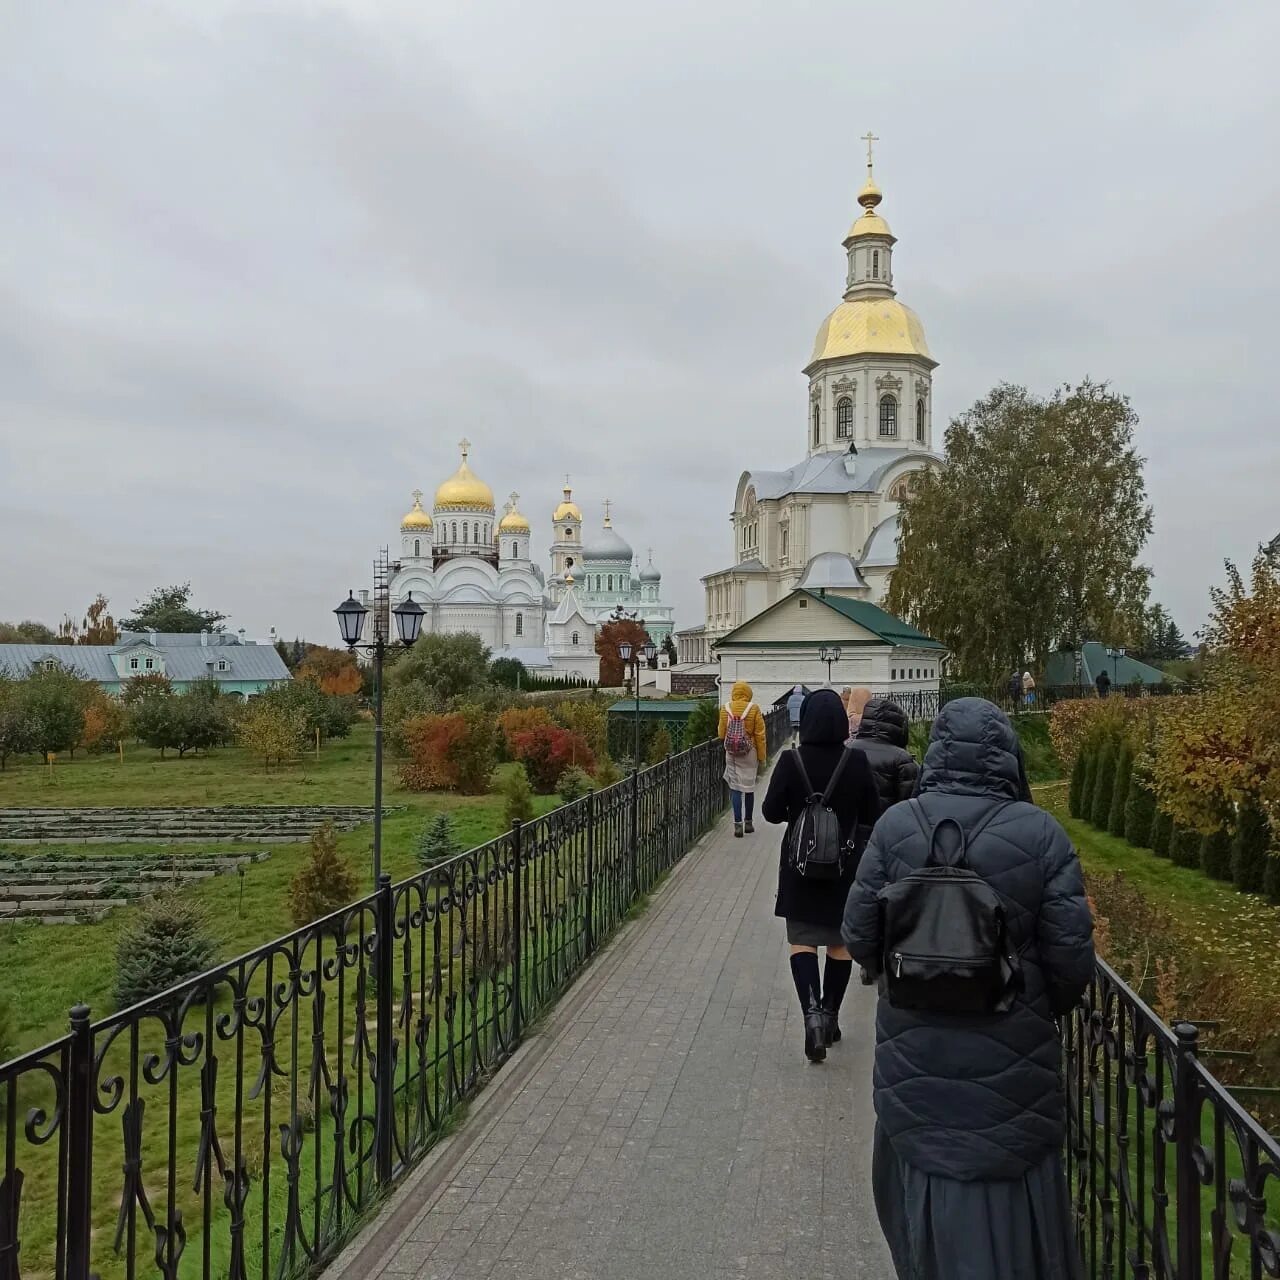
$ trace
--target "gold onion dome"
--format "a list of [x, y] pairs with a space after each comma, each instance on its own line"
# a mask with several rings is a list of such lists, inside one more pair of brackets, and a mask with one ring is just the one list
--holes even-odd
[[516, 506], [517, 494], [512, 494], [511, 498], [507, 504], [505, 513], [498, 525], [499, 532], [508, 533], [527, 533], [531, 532], [530, 524], [524, 515], [519, 512]]
[[858, 195], [857, 199], [864, 212], [852, 225], [845, 242], [859, 237], [874, 235], [892, 238], [892, 234], [887, 223], [876, 211], [883, 198], [881, 190], [875, 183], [868, 166], [867, 181]]
[[415, 490], [413, 496], [414, 500], [412, 509], [403, 517], [401, 525], [402, 530], [429, 530], [433, 527], [430, 515], [421, 506], [421, 490]]
[[462, 462], [454, 475], [440, 485], [435, 494], [434, 507], [438, 510], [464, 509], [469, 510], [477, 509], [492, 512], [495, 508], [494, 498], [491, 488], [470, 470], [467, 461], [470, 445], [465, 440], [460, 446], [462, 453]]
[[816, 335], [810, 366], [823, 360], [862, 354], [913, 355], [932, 361], [922, 324], [915, 312], [894, 298], [878, 297], [855, 297], [840, 304], [823, 321]]
[[557, 522], [569, 518], [582, 520], [581, 510], [576, 503], [572, 501], [572, 489], [567, 483], [563, 490], [563, 501], [558, 505], [553, 514], [553, 521]]

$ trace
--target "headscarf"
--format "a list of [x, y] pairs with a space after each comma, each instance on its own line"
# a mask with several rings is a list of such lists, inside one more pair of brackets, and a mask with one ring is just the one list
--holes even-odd
[[847, 715], [838, 695], [831, 688], [813, 691], [806, 700], [802, 709], [799, 729], [801, 745], [842, 745], [848, 737], [848, 726]]

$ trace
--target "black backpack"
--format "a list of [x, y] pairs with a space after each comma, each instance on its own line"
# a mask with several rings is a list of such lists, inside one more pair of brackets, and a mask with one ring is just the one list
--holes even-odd
[[[917, 803], [911, 806], [930, 847], [925, 866], [879, 891], [883, 925], [886, 998], [894, 1008], [941, 1014], [989, 1015], [1008, 1011], [1023, 984], [1019, 958], [1008, 942], [1005, 911], [1000, 895], [967, 864], [967, 846], [1005, 807], [998, 803], [967, 834], [954, 818], [944, 818], [934, 826], [928, 826]], [[954, 829], [951, 857], [942, 853], [941, 835]]]
[[820, 794], [815, 791], [806, 769], [799, 748], [792, 751], [807, 798], [804, 807], [792, 826], [790, 856], [792, 866], [803, 878], [815, 880], [838, 880], [843, 877], [851, 850], [841, 832], [838, 818], [830, 806], [830, 802], [854, 748], [846, 747], [824, 791]]

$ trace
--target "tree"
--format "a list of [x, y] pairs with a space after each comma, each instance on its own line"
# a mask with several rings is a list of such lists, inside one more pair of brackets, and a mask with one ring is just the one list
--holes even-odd
[[54, 644], [60, 642], [58, 634], [44, 624], [33, 620], [25, 620], [16, 624], [8, 623], [0, 623], [0, 643], [9, 644]]
[[519, 660], [508, 657], [500, 657], [491, 663], [489, 677], [494, 683], [504, 687], [518, 690], [528, 686], [528, 672], [524, 663]]
[[1125, 742], [1120, 745], [1115, 774], [1115, 781], [1106, 828], [1110, 834], [1123, 838], [1125, 830], [1126, 808], [1132, 781], [1134, 765], [1134, 752], [1129, 743]]
[[1280, 850], [1273, 849], [1269, 852], [1264, 869], [1263, 880], [1263, 894], [1271, 903], [1280, 904]]
[[81, 738], [77, 746], [88, 751], [113, 749], [127, 735], [129, 724], [127, 709], [121, 701], [98, 689], [84, 709], [84, 725]]
[[650, 764], [661, 764], [672, 752], [672, 743], [670, 734], [665, 724], [660, 724], [650, 737], [646, 754], [646, 762]]
[[216, 957], [216, 945], [208, 933], [205, 918], [196, 906], [175, 891], [161, 893], [131, 910], [132, 918], [118, 936], [117, 948], [115, 992], [117, 1007], [121, 1009], [153, 996], [208, 969]]
[[440, 812], [425, 826], [419, 837], [416, 851], [419, 864], [424, 870], [453, 858], [464, 850], [454, 834], [452, 820], [448, 813]]
[[411, 716], [424, 713], [437, 713], [470, 702], [485, 687], [489, 672], [489, 651], [478, 636], [471, 633], [449, 634], [431, 633], [420, 637], [411, 650], [400, 655], [386, 676], [388, 693], [387, 719], [394, 724], [401, 724]]
[[339, 696], [360, 694], [363, 686], [363, 675], [352, 651], [316, 645], [308, 646], [306, 655], [295, 671], [296, 679], [316, 686], [323, 694]]
[[588, 771], [578, 766], [569, 766], [560, 776], [557, 789], [561, 800], [568, 805], [595, 790], [596, 782]]
[[513, 734], [511, 740], [511, 756], [525, 766], [530, 783], [538, 794], [549, 794], [555, 791], [562, 775], [569, 767], [579, 766], [591, 772], [595, 767], [595, 759], [587, 743], [580, 735], [553, 725], [535, 727]]
[[1233, 840], [1232, 833], [1224, 827], [1203, 836], [1199, 856], [1199, 865], [1203, 873], [1213, 879], [1229, 882], [1232, 877], [1231, 865]]
[[1081, 818], [1086, 821], [1090, 821], [1093, 810], [1093, 800], [1098, 774], [1100, 752], [1097, 748], [1085, 747], [1079, 753], [1085, 757], [1086, 763], [1084, 778], [1080, 794]]
[[1186, 868], [1200, 868], [1200, 848], [1203, 838], [1201, 833], [1194, 828], [1181, 825], [1175, 821], [1169, 845], [1169, 856], [1174, 865]]
[[236, 726], [236, 738], [240, 745], [251, 754], [263, 759], [264, 769], [269, 770], [273, 761], [278, 765], [301, 750], [306, 740], [306, 723], [301, 711], [266, 702], [260, 697], [250, 702], [241, 715]]
[[9, 756], [26, 753], [34, 749], [34, 735], [30, 709], [25, 700], [23, 684], [0, 669], [0, 770], [5, 769]]
[[557, 727], [550, 712], [543, 706], [520, 706], [506, 709], [500, 715], [498, 719], [506, 759], [515, 759], [513, 742], [514, 736], [533, 730], [551, 730]]
[[196, 633], [206, 630], [217, 632], [222, 631], [226, 615], [206, 610], [198, 610], [191, 607], [192, 588], [189, 582], [185, 584], [155, 588], [145, 600], [139, 602], [135, 614], [120, 621], [120, 629], [133, 632], [155, 631], [173, 633]]
[[31, 736], [31, 746], [44, 755], [73, 750], [81, 740], [84, 728], [84, 712], [91, 695], [100, 688], [95, 682], [83, 680], [61, 667], [35, 670], [22, 684], [22, 701]]
[[564, 728], [580, 735], [587, 743], [593, 755], [597, 758], [607, 754], [608, 719], [607, 700], [597, 694], [593, 694], [588, 698], [561, 701], [553, 709], [554, 720]]
[[78, 626], [70, 616], [66, 616], [58, 631], [57, 642], [68, 644], [91, 645], [115, 645], [119, 637], [119, 630], [108, 611], [110, 601], [100, 592], [87, 609], [82, 622]]
[[1068, 811], [1073, 818], [1081, 819], [1085, 817], [1082, 806], [1082, 801], [1088, 761], [1087, 753], [1083, 751], [1077, 751], [1075, 759], [1075, 763], [1071, 772], [1068, 796]]
[[1116, 778], [1117, 760], [1117, 746], [1112, 742], [1106, 742], [1099, 753], [1097, 771], [1090, 806], [1089, 819], [1095, 828], [1105, 831], [1108, 825]]
[[523, 765], [514, 765], [501, 784], [501, 790], [504, 800], [504, 815], [507, 826], [512, 826], [516, 821], [529, 822], [534, 818], [533, 796], [528, 776]]
[[440, 789], [454, 790], [464, 794], [482, 794], [489, 789], [497, 754], [497, 730], [493, 720], [482, 709], [470, 706], [445, 714], [430, 714], [413, 717], [403, 727], [405, 759], [400, 768], [401, 782], [407, 789], [417, 791]]
[[661, 647], [668, 660], [669, 666], [675, 666], [678, 662], [678, 654], [675, 643], [671, 634], [668, 634], [664, 639]]
[[715, 699], [705, 698], [699, 700], [686, 722], [684, 734], [685, 747], [692, 747], [717, 736], [719, 723], [719, 707]]
[[1157, 808], [1152, 824], [1150, 842], [1153, 853], [1158, 857], [1167, 858], [1171, 857], [1171, 849], [1173, 830], [1173, 817], [1163, 810]]
[[1147, 779], [1136, 768], [1132, 774], [1125, 809], [1125, 819], [1124, 838], [1132, 845], [1139, 848], [1148, 848], [1152, 845], [1154, 820], [1156, 815], [1155, 798]]
[[888, 608], [946, 643], [960, 672], [995, 684], [1028, 663], [1041, 668], [1055, 645], [1076, 648], [1084, 639], [1124, 637], [1130, 634], [1145, 602], [1149, 571], [1136, 562], [1153, 524], [1142, 475], [1142, 460], [1132, 446], [1136, 418], [1126, 398], [1087, 380], [1075, 388], [1061, 387], [1046, 401], [1020, 387], [1002, 384], [956, 419], [946, 431], [947, 467], [922, 473], [902, 511], [899, 562], [891, 581]]
[[327, 820], [312, 832], [307, 858], [290, 882], [288, 897], [290, 914], [295, 926], [302, 927], [331, 914], [355, 899], [358, 893], [358, 881], [350, 866], [338, 851], [336, 833], [332, 820]]
[[185, 694], [154, 694], [135, 702], [132, 717], [132, 729], [141, 742], [161, 751], [162, 759], [168, 749], [177, 750], [180, 759], [188, 752], [223, 745], [231, 738], [233, 731], [221, 695], [204, 687], [205, 682], [200, 682]]
[[173, 685], [167, 676], [158, 672], [152, 672], [131, 677], [124, 684], [121, 691], [121, 699], [127, 708], [145, 698], [157, 695], [164, 695], [173, 693]]
[[274, 685], [256, 699], [279, 709], [295, 713], [303, 719], [305, 737], [309, 743], [319, 731], [322, 739], [347, 737], [358, 715], [353, 695], [326, 694], [318, 683], [301, 678]]
[[1243, 892], [1257, 893], [1262, 892], [1268, 854], [1272, 840], [1270, 827], [1265, 812], [1255, 799], [1241, 806], [1236, 827], [1232, 853], [1232, 879], [1236, 888]]
[[639, 622], [627, 617], [615, 617], [597, 629], [595, 641], [595, 650], [600, 659], [600, 685], [607, 687], [620, 687], [628, 677], [629, 665], [626, 670], [619, 654], [619, 646], [625, 643], [631, 644], [633, 656], [648, 643], [648, 634]]
[[1185, 658], [1191, 649], [1173, 619], [1159, 603], [1150, 606], [1144, 612], [1135, 656], [1154, 665]]

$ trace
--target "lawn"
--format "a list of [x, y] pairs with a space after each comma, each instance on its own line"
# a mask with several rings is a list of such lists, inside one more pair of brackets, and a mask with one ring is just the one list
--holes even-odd
[[[88, 756], [55, 764], [52, 781], [45, 766], [33, 763], [11, 764], [0, 776], [0, 807], [193, 806], [236, 804], [373, 804], [373, 729], [368, 723], [357, 725], [350, 738], [326, 744], [320, 753], [268, 772], [238, 748], [225, 748], [202, 756], [160, 760], [158, 751], [127, 748], [123, 764], [114, 756]], [[15, 1051], [32, 1048], [66, 1031], [68, 1010], [77, 1003], [88, 1004], [96, 1019], [111, 1011], [116, 937], [130, 915], [125, 907], [97, 924], [50, 926], [30, 924], [0, 926], [0, 971], [12, 1010]], [[272, 857], [249, 868], [242, 880], [234, 876], [205, 880], [181, 890], [203, 906], [220, 958], [232, 957], [293, 929], [286, 907], [287, 886], [306, 854], [306, 844], [272, 846]], [[453, 815], [455, 835], [464, 849], [479, 845], [504, 829], [503, 800], [498, 796], [469, 797], [404, 791], [397, 782], [394, 761], [387, 759], [383, 802], [391, 809], [383, 824], [383, 867], [397, 880], [417, 870], [413, 849], [428, 816], [444, 809]], [[184, 853], [232, 852], [240, 846], [210, 842], [203, 844], [132, 844], [87, 846], [91, 856], [179, 856]], [[339, 846], [372, 888], [370, 865], [372, 826], [339, 835]], [[0, 848], [19, 855], [81, 852], [70, 845], [7, 845]], [[534, 804], [541, 813], [559, 803], [555, 797], [538, 797]]]

